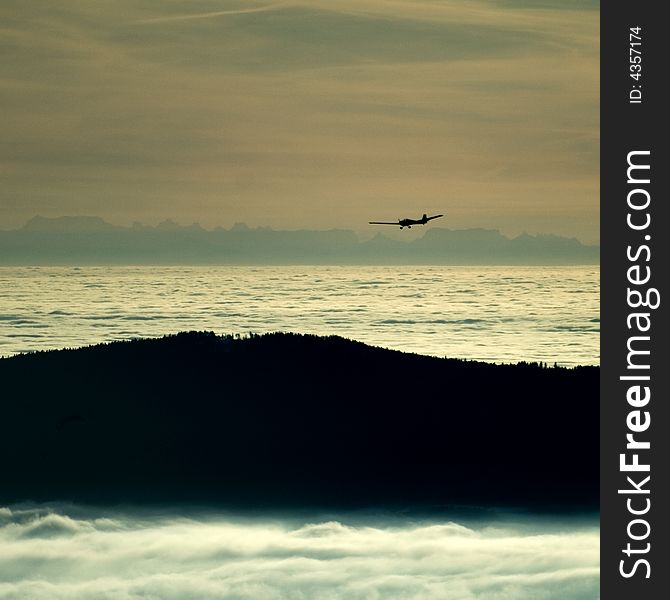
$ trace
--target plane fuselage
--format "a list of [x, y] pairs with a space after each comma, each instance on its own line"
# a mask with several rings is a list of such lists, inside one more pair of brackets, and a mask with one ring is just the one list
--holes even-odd
[[424, 218], [417, 220], [407, 218], [403, 219], [400, 220], [398, 224], [402, 227], [421, 224], [422, 225], [426, 224], [428, 221], [428, 219], [424, 217]]

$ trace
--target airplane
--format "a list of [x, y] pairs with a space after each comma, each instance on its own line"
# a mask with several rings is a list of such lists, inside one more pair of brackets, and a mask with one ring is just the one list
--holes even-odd
[[369, 222], [369, 224], [395, 225], [400, 227], [401, 231], [405, 227], [409, 228], [413, 225], [425, 225], [428, 221], [439, 218], [445, 216], [441, 214], [429, 217], [424, 213], [421, 219], [416, 220], [407, 218], [404, 219], [400, 219], [396, 222]]

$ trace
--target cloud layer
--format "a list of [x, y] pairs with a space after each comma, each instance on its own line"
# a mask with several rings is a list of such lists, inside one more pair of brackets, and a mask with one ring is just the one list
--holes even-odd
[[188, 517], [146, 512], [96, 514], [80, 508], [0, 508], [0, 599], [160, 598], [166, 600], [205, 597], [235, 599], [344, 599], [537, 600], [560, 597], [564, 600], [592, 600], [598, 596], [598, 523], [554, 522], [548, 519], [507, 520], [466, 526], [453, 522], [414, 522], [399, 519], [357, 518], [347, 525], [340, 520], [300, 521], [296, 519], [234, 518], [202, 513]]

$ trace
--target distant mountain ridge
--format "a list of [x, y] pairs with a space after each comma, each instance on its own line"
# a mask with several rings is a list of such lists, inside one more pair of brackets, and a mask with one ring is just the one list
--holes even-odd
[[437, 227], [428, 228], [421, 238], [410, 241], [393, 240], [380, 233], [370, 240], [361, 241], [353, 231], [339, 229], [282, 231], [264, 227], [252, 229], [243, 223], [237, 223], [230, 229], [216, 228], [208, 231], [196, 223], [184, 227], [168, 219], [154, 227], [136, 223], [129, 227], [113, 225], [96, 216], [67, 216], [52, 218], [35, 216], [19, 229], [0, 232], [0, 265], [111, 264], [433, 264], [456, 265], [482, 264], [545, 265], [599, 264], [599, 246], [583, 245], [578, 239], [551, 235], [535, 235], [523, 234], [511, 239], [492, 229], [471, 229], [455, 230]]

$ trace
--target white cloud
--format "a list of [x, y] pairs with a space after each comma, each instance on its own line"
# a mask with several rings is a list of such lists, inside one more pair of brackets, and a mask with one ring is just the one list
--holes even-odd
[[599, 549], [597, 523], [583, 523], [536, 518], [464, 525], [453, 522], [413, 522], [395, 517], [387, 519], [352, 517], [347, 525], [340, 519], [302, 523], [294, 519], [244, 518], [201, 513], [188, 518], [138, 511], [104, 517], [81, 508], [53, 509], [39, 507], [24, 509], [0, 509], [0, 599], [158, 598], [165, 600], [201, 597], [236, 599], [356, 599], [525, 600], [560, 597], [564, 600], [593, 600], [598, 594]]
[[282, 6], [282, 4], [271, 4], [271, 5], [255, 7], [214, 11], [199, 13], [193, 13], [167, 16], [151, 18], [138, 21], [137, 24], [167, 23], [175, 21], [182, 21], [213, 18], [233, 15], [248, 14], [273, 10]]

